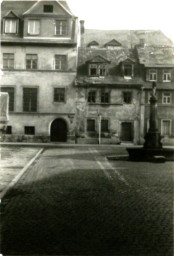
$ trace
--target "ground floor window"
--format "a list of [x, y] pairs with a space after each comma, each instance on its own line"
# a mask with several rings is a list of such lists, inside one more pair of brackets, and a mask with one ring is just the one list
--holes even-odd
[[12, 87], [1, 87], [1, 92], [7, 92], [9, 95], [9, 111], [14, 111], [14, 88]]
[[108, 132], [109, 131], [109, 127], [108, 124], [109, 126], [108, 120], [101, 120], [101, 131], [104, 132]]
[[95, 130], [95, 120], [93, 119], [87, 119], [87, 131], [92, 132], [96, 131]]
[[65, 88], [54, 88], [54, 102], [65, 102]]
[[33, 126], [25, 126], [24, 129], [24, 133], [27, 135], [35, 135], [35, 127]]
[[8, 134], [12, 134], [12, 126], [7, 126], [6, 129], [5, 133]]
[[170, 136], [171, 134], [171, 120], [162, 120], [161, 127], [161, 134], [164, 136]]

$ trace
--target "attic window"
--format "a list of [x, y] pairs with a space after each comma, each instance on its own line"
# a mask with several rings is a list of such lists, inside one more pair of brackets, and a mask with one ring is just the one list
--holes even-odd
[[43, 11], [46, 13], [52, 13], [53, 11], [53, 5], [45, 5], [42, 7], [44, 7]]
[[8, 33], [13, 34], [17, 33], [17, 28], [18, 20], [16, 19], [11, 19], [7, 18], [9, 19], [5, 19], [5, 24], [4, 29], [5, 33]]

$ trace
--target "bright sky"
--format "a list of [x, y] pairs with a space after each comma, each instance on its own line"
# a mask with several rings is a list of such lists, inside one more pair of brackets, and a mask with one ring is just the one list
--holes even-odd
[[153, 29], [160, 30], [165, 33], [168, 37], [174, 41], [174, 0], [124, 0], [85, 0], [67, 0], [68, 3], [73, 13], [81, 20], [81, 19], [85, 20], [85, 28], [104, 29], [113, 29], [117, 30], [128, 29]]

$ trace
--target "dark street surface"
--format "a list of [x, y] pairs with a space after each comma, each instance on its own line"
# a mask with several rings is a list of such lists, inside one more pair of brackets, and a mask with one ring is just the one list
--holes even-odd
[[173, 162], [167, 162], [162, 164], [121, 161], [107, 161], [105, 156], [126, 154], [126, 150], [122, 147], [100, 147], [88, 146], [90, 147], [46, 149], [27, 171], [15, 186], [3, 199], [1, 204], [2, 224], [1, 232], [2, 236], [1, 253], [5, 255], [86, 255], [159, 256], [173, 256]]

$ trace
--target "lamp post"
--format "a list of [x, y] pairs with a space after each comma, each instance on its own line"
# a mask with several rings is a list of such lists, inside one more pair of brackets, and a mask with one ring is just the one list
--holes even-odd
[[99, 146], [101, 143], [101, 121], [102, 117], [100, 113], [98, 111], [98, 121], [99, 135]]

